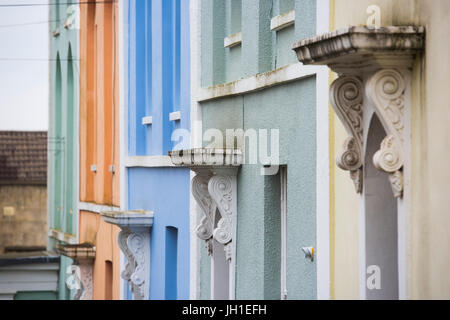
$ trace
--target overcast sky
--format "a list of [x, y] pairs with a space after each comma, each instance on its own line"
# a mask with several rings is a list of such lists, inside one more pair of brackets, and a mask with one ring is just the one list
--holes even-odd
[[[49, 23], [44, 23], [49, 20], [49, 9], [48, 5], [28, 7], [1, 7], [5, 5], [14, 4], [47, 4], [48, 0], [0, 0], [0, 130], [47, 130], [48, 126], [49, 66], [48, 60], [49, 54]], [[14, 24], [40, 23], [20, 26], [12, 26]]]

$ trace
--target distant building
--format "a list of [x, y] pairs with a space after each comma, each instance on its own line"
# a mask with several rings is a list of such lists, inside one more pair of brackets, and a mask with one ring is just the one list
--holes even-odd
[[[0, 299], [56, 299], [59, 264], [59, 258], [56, 254], [46, 252], [47, 239], [46, 234], [46, 206], [47, 184], [47, 132], [34, 132], [0, 131], [0, 282]], [[26, 277], [27, 281], [23, 281]]]

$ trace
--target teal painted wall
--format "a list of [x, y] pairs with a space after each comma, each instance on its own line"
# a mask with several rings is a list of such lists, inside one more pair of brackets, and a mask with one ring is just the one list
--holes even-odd
[[[225, 134], [225, 129], [280, 129], [280, 163], [287, 166], [288, 177], [287, 228], [287, 283], [288, 299], [316, 299], [316, 262], [305, 259], [301, 247], [316, 246], [316, 81], [314, 76], [255, 92], [234, 97], [229, 97], [201, 103], [203, 131], [216, 127]], [[248, 0], [242, 1], [242, 42], [240, 59], [232, 57], [223, 46], [223, 36], [227, 35], [227, 2], [204, 0], [202, 4], [202, 86], [207, 87], [273, 70], [297, 62], [291, 47], [295, 41], [315, 34], [316, 5], [314, 0], [298, 0], [294, 1], [270, 0], [258, 1]], [[279, 176], [264, 176], [260, 174], [261, 166], [244, 164], [238, 175], [238, 197], [236, 277], [236, 299], [280, 299], [281, 232], [279, 191], [280, 185]], [[205, 248], [201, 248], [200, 269], [200, 298], [210, 299], [210, 261]], [[270, 31], [270, 18], [296, 8], [296, 25], [277, 32]], [[239, 70], [239, 75], [228, 70]]]
[[14, 296], [14, 300], [57, 300], [58, 296], [57, 292], [48, 291], [44, 291], [40, 292], [39, 291], [35, 292], [19, 292]]
[[[50, 6], [50, 28], [49, 32], [50, 42], [50, 77], [51, 81], [50, 106], [48, 169], [48, 228], [57, 230], [73, 236], [77, 235], [77, 223], [78, 219], [76, 207], [78, 196], [78, 163], [77, 159], [78, 149], [79, 78], [79, 29], [64, 29], [64, 23], [68, 17], [67, 12], [68, 5], [66, 0], [62, 2], [54, 0], [50, 2], [55, 5]], [[65, 281], [67, 277], [66, 269], [73, 261], [63, 256], [61, 260], [59, 294], [59, 299], [70, 299], [70, 292], [66, 289]], [[50, 237], [48, 246], [50, 250], [55, 248], [58, 241]], [[54, 30], [59, 30], [59, 36], [54, 36]]]
[[[201, 83], [204, 88], [249, 77], [255, 74], [266, 72], [294, 63], [298, 62], [294, 52], [290, 47], [299, 39], [310, 36], [315, 34], [316, 24], [316, 0], [211, 0], [207, 1], [203, 0], [201, 6], [201, 39], [202, 65], [208, 67], [203, 67], [201, 73]], [[296, 15], [296, 24], [277, 32], [270, 30], [270, 20], [277, 15], [283, 14], [295, 9]], [[224, 49], [224, 37], [242, 31], [242, 45]]]

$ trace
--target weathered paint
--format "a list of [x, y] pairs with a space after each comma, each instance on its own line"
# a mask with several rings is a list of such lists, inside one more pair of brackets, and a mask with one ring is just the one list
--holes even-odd
[[[203, 0], [201, 13], [202, 23], [202, 87], [216, 85], [208, 90], [212, 100], [201, 101], [203, 132], [210, 128], [220, 129], [225, 135], [225, 129], [280, 129], [280, 163], [288, 166], [288, 183], [287, 278], [289, 299], [316, 299], [316, 263], [305, 259], [301, 247], [316, 246], [316, 205], [315, 201], [316, 167], [316, 90], [314, 73], [293, 79], [260, 87], [260, 91], [252, 90], [246, 91], [242, 84], [259, 73], [268, 72], [251, 81], [263, 82], [270, 78], [272, 69], [295, 62], [295, 57], [290, 57], [290, 46], [298, 36], [304, 37], [315, 34], [315, 22], [316, 12], [315, 1], [294, 1], [297, 17], [295, 27], [286, 28], [283, 36], [270, 31], [270, 19], [277, 15], [293, 9], [293, 2], [284, 7], [277, 1], [243, 1], [242, 8], [242, 60], [240, 77], [247, 78], [238, 82], [222, 84], [227, 79], [222, 76], [228, 63], [238, 63], [231, 58], [223, 64], [215, 64], [216, 60], [221, 62], [223, 46], [219, 50], [216, 38], [220, 36], [208, 25], [221, 26], [224, 13], [211, 7], [213, 2]], [[238, 175], [238, 206], [237, 221], [236, 294], [236, 299], [280, 299], [280, 250], [281, 242], [279, 214], [279, 177], [265, 177], [260, 175], [261, 165], [243, 165]], [[200, 298], [210, 299], [210, 259], [202, 245], [200, 267]], [[283, 46], [289, 47], [289, 54], [284, 54]], [[271, 12], [272, 6], [278, 7], [278, 11]], [[241, 84], [241, 89], [236, 89], [235, 84]], [[302, 25], [303, 20], [308, 27]]]
[[[48, 228], [64, 233], [77, 237], [77, 214], [76, 210], [78, 177], [77, 159], [78, 149], [77, 143], [78, 129], [79, 81], [79, 30], [64, 28], [64, 23], [68, 17], [67, 12], [69, 4], [51, 0], [54, 5], [50, 6], [50, 25], [49, 32], [51, 49], [50, 54], [51, 65], [50, 69], [51, 87], [50, 106], [48, 168]], [[70, 259], [62, 257], [61, 262], [59, 288], [59, 299], [69, 299], [69, 293], [65, 285], [66, 273], [66, 267], [72, 263]], [[57, 243], [56, 239], [49, 237], [48, 249], [54, 249]], [[54, 36], [54, 30], [59, 30], [59, 36]]]
[[[118, 233], [120, 231], [118, 227], [105, 222], [98, 213], [84, 211], [80, 211], [80, 230], [79, 239], [80, 243], [90, 243], [96, 247], [96, 255], [93, 270], [93, 300], [104, 300], [108, 298], [115, 300], [120, 300], [120, 251], [117, 242]], [[107, 262], [112, 264], [112, 277], [107, 278], [106, 269]], [[108, 288], [112, 289], [108, 292]]]
[[[450, 110], [447, 106], [450, 99], [448, 85], [450, 70], [450, 62], [447, 55], [450, 50], [449, 34], [450, 26], [447, 17], [450, 7], [450, 2], [443, 0], [430, 1], [422, 0], [400, 0], [396, 1], [378, 0], [353, 1], [349, 0], [335, 0], [335, 10], [332, 17], [335, 21], [335, 29], [353, 25], [365, 25], [368, 17], [366, 10], [370, 5], [378, 5], [381, 10], [381, 26], [402, 25], [421, 25], [426, 27], [426, 40], [424, 54], [416, 59], [412, 80], [412, 94], [410, 151], [411, 178], [410, 185], [406, 187], [411, 189], [410, 215], [406, 217], [404, 228], [406, 235], [406, 254], [403, 258], [406, 265], [406, 274], [402, 275], [406, 282], [406, 299], [448, 299], [450, 292], [450, 278], [447, 273], [450, 262], [450, 253], [448, 249], [450, 218], [448, 214], [450, 185], [450, 170], [448, 164], [448, 139], [450, 132], [447, 120], [450, 116]], [[336, 204], [335, 217], [335, 294], [336, 299], [349, 298], [358, 299], [360, 295], [357, 286], [359, 282], [358, 259], [357, 233], [358, 225], [358, 198], [352, 190], [351, 182], [347, 173], [337, 169], [334, 183]], [[346, 136], [339, 121], [336, 121], [336, 147], [340, 146]]]
[[[80, 9], [81, 24], [80, 35], [81, 65], [80, 75], [81, 79], [80, 106], [80, 201], [108, 206], [120, 206], [119, 107], [118, 101], [119, 95], [118, 56], [117, 52], [118, 4], [99, 2], [82, 5]], [[105, 223], [98, 212], [80, 210], [79, 225], [79, 243], [88, 242], [96, 246], [96, 257], [94, 261], [93, 282], [93, 300], [120, 299], [120, 253], [117, 242], [118, 227]], [[112, 270], [112, 274], [106, 272], [107, 264]], [[95, 171], [91, 170], [93, 166], [97, 167]]]
[[[128, 19], [128, 68], [127, 139], [127, 181], [123, 181], [126, 186], [127, 208], [154, 211], [154, 220], [151, 233], [150, 282], [150, 299], [189, 299], [190, 262], [190, 251], [189, 199], [190, 189], [190, 169], [173, 168], [166, 154], [182, 141], [172, 141], [172, 134], [177, 129], [190, 129], [190, 51], [189, 0], [154, 0], [150, 1], [130, 0], [126, 2], [129, 10]], [[143, 117], [152, 117], [152, 124], [142, 124]], [[171, 115], [175, 112], [179, 112], [180, 120], [171, 120]], [[189, 141], [184, 141], [186, 147], [190, 145]]]

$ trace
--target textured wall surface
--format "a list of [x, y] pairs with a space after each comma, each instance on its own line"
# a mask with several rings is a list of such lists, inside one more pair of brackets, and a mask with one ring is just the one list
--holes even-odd
[[[336, 29], [352, 25], [366, 24], [367, 17], [366, 10], [368, 6], [374, 4], [381, 7], [381, 26], [400, 25], [423, 25], [426, 29], [425, 54], [415, 60], [412, 84], [411, 136], [411, 207], [406, 226], [407, 242], [407, 297], [417, 299], [449, 298], [450, 290], [450, 278], [447, 273], [450, 263], [450, 253], [448, 249], [450, 218], [448, 214], [450, 187], [450, 170], [448, 164], [448, 157], [450, 130], [448, 123], [450, 116], [448, 83], [450, 71], [450, 23], [447, 18], [450, 11], [450, 2], [445, 0], [400, 0], [396, 1], [380, 0], [364, 0], [360, 1], [344, 0], [331, 1], [336, 10], [332, 16]], [[357, 224], [357, 211], [348, 209], [348, 201], [336, 203], [336, 243], [342, 243], [335, 249], [345, 255], [336, 263], [336, 286], [336, 298], [343, 297], [359, 298], [358, 292], [354, 285], [359, 273], [348, 272], [348, 264], [344, 260], [346, 255], [352, 258], [353, 264], [357, 264], [358, 249], [348, 231], [350, 226]], [[336, 184], [335, 189], [339, 190], [342, 185]], [[342, 144], [342, 140], [336, 142], [338, 147]], [[353, 203], [358, 199], [354, 195]], [[337, 223], [341, 219], [340, 227]]]
[[[164, 156], [179, 143], [184, 143], [183, 148], [189, 148], [189, 141], [172, 141], [172, 134], [179, 128], [184, 134], [190, 128], [190, 41], [189, 0], [168, 1], [164, 0], [143, 1], [137, 0], [129, 0], [129, 7], [129, 66], [128, 83], [129, 91], [127, 111], [128, 115], [127, 137], [128, 141], [128, 156], [153, 156], [158, 158]], [[190, 230], [189, 217], [190, 169], [150, 167], [128, 168], [127, 192], [128, 196], [127, 208], [154, 211], [154, 223], [151, 233], [150, 284], [150, 299], [189, 299], [190, 261]], [[170, 121], [170, 114], [174, 112], [180, 112], [180, 120]], [[152, 123], [143, 125], [141, 120], [145, 117], [152, 117]]]
[[[46, 221], [46, 206], [47, 188], [44, 186], [0, 186], [0, 253], [2, 253], [4, 248], [10, 246], [37, 246], [46, 247], [47, 242]], [[4, 209], [9, 206], [11, 209]]]
[[150, 169], [138, 168], [129, 170], [129, 202], [128, 207], [132, 209], [154, 211], [154, 221], [151, 233], [151, 252], [150, 298], [156, 300], [166, 299], [165, 271], [171, 266], [166, 265], [166, 227], [174, 227], [178, 229], [177, 276], [177, 299], [189, 299], [190, 260], [189, 229], [189, 204], [190, 175], [188, 169], [158, 168]]
[[[224, 136], [227, 129], [269, 129], [280, 129], [280, 163], [288, 166], [287, 241], [287, 290], [289, 299], [316, 299], [316, 263], [305, 259], [301, 247], [315, 246], [316, 238], [315, 178], [316, 174], [316, 134], [315, 117], [316, 95], [315, 78], [311, 77], [290, 83], [285, 83], [253, 93], [219, 99], [201, 103], [203, 126], [204, 133], [211, 128], [221, 130]], [[202, 1], [202, 86], [207, 87], [269, 71], [297, 62], [291, 49], [296, 37], [306, 37], [315, 33], [315, 1], [242, 1], [242, 39], [241, 60], [235, 59], [223, 45], [223, 36], [227, 34], [227, 14], [215, 8], [221, 1]], [[260, 174], [262, 165], [244, 164], [238, 174], [238, 197], [236, 277], [236, 299], [280, 299], [281, 229], [280, 225], [279, 176], [264, 177]], [[201, 298], [210, 298], [210, 258], [201, 247], [200, 280]], [[270, 18], [296, 9], [296, 24], [278, 32], [270, 31]], [[239, 75], [228, 78], [230, 66], [239, 64]], [[220, 146], [217, 141], [212, 145], [207, 141], [203, 141], [204, 146]], [[209, 28], [212, 23], [218, 30]]]
[[[315, 264], [303, 259], [302, 246], [315, 246], [315, 108], [315, 81], [314, 77], [286, 85], [276, 87], [236, 98], [232, 98], [203, 104], [203, 121], [204, 129], [211, 128], [225, 129], [229, 128], [256, 129], [280, 129], [280, 162], [288, 166], [288, 271], [288, 286], [289, 298], [295, 299], [306, 298], [313, 299], [316, 294]], [[269, 241], [271, 237], [280, 237], [280, 231], [275, 235], [270, 230], [270, 215], [273, 210], [270, 199], [267, 203], [266, 198], [271, 198], [271, 187], [260, 173], [261, 165], [243, 165], [238, 177], [238, 227], [237, 250], [237, 287], [236, 298], [241, 299], [249, 299], [280, 298], [265, 289], [275, 285], [267, 279], [280, 260], [270, 256], [274, 250], [280, 250], [278, 241]], [[227, 119], [224, 114], [234, 115]]]

